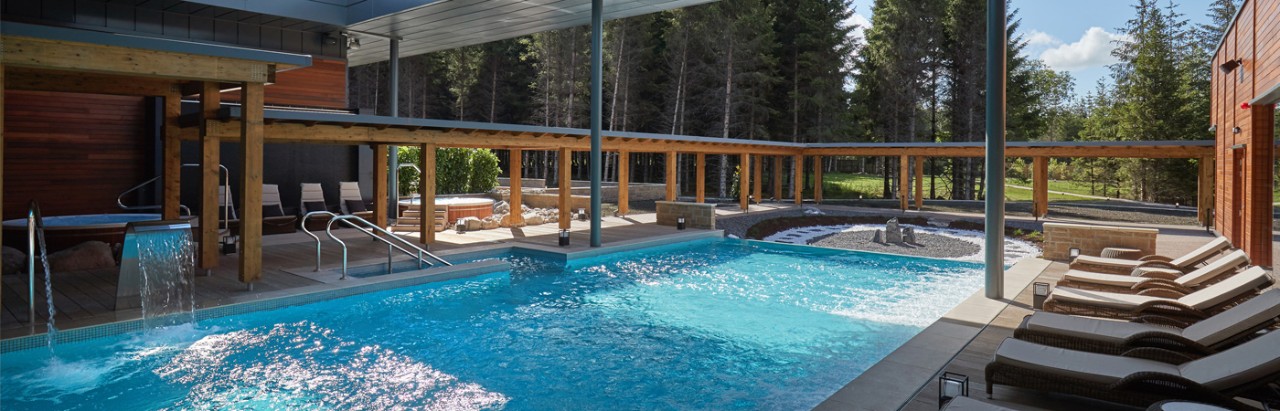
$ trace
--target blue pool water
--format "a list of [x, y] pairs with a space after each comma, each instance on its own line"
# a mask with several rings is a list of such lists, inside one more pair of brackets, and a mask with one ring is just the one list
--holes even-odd
[[833, 393], [980, 287], [981, 267], [975, 264], [729, 240], [707, 240], [556, 264], [532, 257], [512, 256], [513, 271], [363, 295], [58, 346], [55, 358], [42, 348], [0, 356], [0, 401], [6, 410], [111, 409], [808, 409]]

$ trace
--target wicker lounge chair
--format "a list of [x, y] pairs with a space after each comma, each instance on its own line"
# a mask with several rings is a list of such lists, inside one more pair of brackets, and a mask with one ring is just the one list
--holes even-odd
[[1144, 359], [1085, 352], [1047, 346], [1010, 338], [1003, 341], [985, 370], [988, 397], [993, 394], [993, 386], [999, 384], [1090, 397], [1115, 402], [1143, 406], [1162, 400], [1183, 399], [1220, 405], [1235, 409], [1251, 408], [1234, 397], [1240, 396], [1256, 398], [1263, 387], [1280, 377], [1280, 351], [1275, 348], [1280, 342], [1280, 332], [1273, 332], [1221, 352], [1179, 365]]
[[1130, 319], [1149, 314], [1163, 315], [1180, 319], [1198, 320], [1206, 318], [1250, 297], [1260, 290], [1271, 285], [1275, 281], [1264, 269], [1254, 266], [1217, 283], [1176, 298], [1085, 290], [1063, 287], [1056, 288], [1044, 303], [1042, 310], [1069, 314]]
[[369, 203], [364, 200], [361, 193], [360, 187], [358, 182], [340, 182], [340, 207], [343, 214], [355, 215], [366, 220], [371, 220], [373, 216], [373, 211], [369, 209]]
[[1180, 363], [1214, 353], [1256, 336], [1257, 331], [1275, 325], [1280, 318], [1280, 289], [1273, 289], [1208, 318], [1182, 328], [1148, 323], [1119, 321], [1041, 312], [1027, 316], [1013, 334], [1015, 338], [1047, 345], [1075, 350], [1117, 355], [1145, 355], [1150, 358], [1173, 363]]
[[1166, 269], [1184, 272], [1190, 271], [1197, 265], [1206, 261], [1216, 255], [1231, 249], [1231, 243], [1224, 237], [1218, 237], [1187, 254], [1176, 258], [1172, 258], [1156, 255], [1147, 256], [1137, 260], [1098, 257], [1081, 255], [1071, 261], [1070, 268], [1078, 270], [1118, 274], [1125, 274], [1132, 273], [1135, 269], [1146, 268]]
[[1172, 279], [1165, 278], [1161, 275], [1153, 273], [1140, 273], [1132, 275], [1107, 274], [1076, 270], [1069, 270], [1058, 283], [1058, 286], [1092, 290], [1152, 294], [1161, 290], [1174, 290], [1184, 294], [1189, 293], [1195, 289], [1212, 283], [1249, 265], [1249, 257], [1241, 250], [1236, 250], [1191, 272]]

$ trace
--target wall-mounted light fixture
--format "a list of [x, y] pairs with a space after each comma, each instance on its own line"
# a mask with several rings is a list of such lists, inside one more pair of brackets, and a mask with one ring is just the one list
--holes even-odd
[[1233, 60], [1229, 60], [1219, 65], [1220, 71], [1224, 73], [1230, 73], [1242, 65], [1242, 59], [1238, 58]]
[[1239, 134], [1243, 131], [1242, 130], [1239, 126], [1233, 128], [1233, 134]]
[[356, 50], [360, 48], [361, 44], [359, 38], [356, 37], [348, 33], [347, 36], [347, 48], [350, 50]]
[[1208, 128], [1208, 132], [1215, 133], [1217, 128], [1215, 123]]

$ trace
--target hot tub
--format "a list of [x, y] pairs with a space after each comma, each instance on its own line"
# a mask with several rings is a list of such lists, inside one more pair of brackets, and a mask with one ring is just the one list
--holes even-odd
[[[464, 217], [475, 217], [481, 219], [491, 216], [493, 212], [494, 200], [489, 198], [469, 197], [439, 197], [434, 200], [437, 207], [447, 209], [447, 221], [451, 224]], [[399, 202], [401, 212], [412, 207], [416, 208], [419, 204], [419, 198], [404, 199]]]
[[[160, 220], [161, 214], [131, 213], [124, 214], [98, 214], [51, 216], [43, 217], [46, 245], [49, 252], [65, 249], [87, 241], [100, 241], [110, 244], [122, 243], [126, 224], [132, 222]], [[3, 221], [4, 245], [25, 251], [27, 240], [27, 220], [22, 218]]]

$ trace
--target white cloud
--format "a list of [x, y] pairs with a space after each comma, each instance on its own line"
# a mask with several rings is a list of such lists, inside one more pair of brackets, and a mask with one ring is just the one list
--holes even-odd
[[845, 27], [854, 27], [853, 31], [850, 33], [850, 37], [860, 42], [865, 38], [864, 33], [867, 28], [870, 27], [871, 23], [866, 17], [855, 12], [850, 18], [846, 19], [843, 23]]
[[1083, 35], [1079, 41], [1068, 44], [1062, 44], [1044, 51], [1040, 57], [1048, 66], [1056, 70], [1074, 70], [1103, 66], [1117, 62], [1111, 53], [1116, 47], [1115, 41], [1127, 40], [1128, 36], [1110, 33], [1099, 27], [1090, 27]]
[[1042, 46], [1046, 46], [1050, 47], [1062, 45], [1064, 43], [1055, 37], [1046, 33], [1036, 30], [1032, 30], [1026, 35], [1025, 39], [1028, 45], [1032, 47]]

